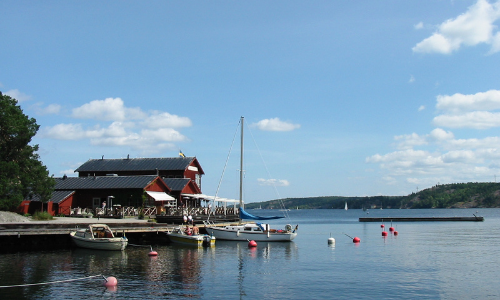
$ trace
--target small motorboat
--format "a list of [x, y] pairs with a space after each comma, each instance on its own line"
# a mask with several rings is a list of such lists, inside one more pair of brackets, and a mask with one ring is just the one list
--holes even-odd
[[112, 231], [107, 224], [91, 224], [86, 228], [78, 229], [70, 233], [73, 241], [78, 247], [101, 250], [124, 250], [128, 244], [128, 240], [125, 236], [121, 237], [115, 237]]
[[167, 231], [166, 234], [172, 242], [177, 243], [188, 245], [191, 245], [199, 247], [203, 246], [204, 247], [211, 247], [215, 245], [215, 237], [205, 234], [199, 234], [196, 226], [191, 227], [189, 226], [180, 226], [175, 228], [171, 231]]

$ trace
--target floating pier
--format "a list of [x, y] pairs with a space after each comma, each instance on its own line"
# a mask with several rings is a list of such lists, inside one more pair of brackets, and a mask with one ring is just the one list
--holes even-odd
[[438, 221], [473, 221], [477, 222], [484, 221], [484, 217], [478, 216], [472, 217], [387, 217], [383, 218], [375, 217], [371, 217], [359, 218], [359, 222], [415, 222]]

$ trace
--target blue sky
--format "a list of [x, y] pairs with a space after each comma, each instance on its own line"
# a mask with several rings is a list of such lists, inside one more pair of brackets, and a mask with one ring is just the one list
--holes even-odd
[[[180, 148], [186, 156], [196, 156], [205, 170], [201, 188], [205, 194], [215, 194], [241, 115], [246, 121], [245, 202], [263, 201], [282, 197], [403, 195], [439, 184], [461, 182], [493, 182], [500, 173], [500, 78], [498, 74], [500, 63], [500, 2], [482, 0], [426, 1], [49, 1], [7, 1], [0, 1], [0, 40], [0, 91], [18, 99], [25, 114], [35, 118], [41, 127], [33, 142], [39, 144], [41, 160], [55, 176], [76, 176], [73, 170], [90, 158], [157, 157], [177, 156]], [[234, 145], [218, 196], [238, 198], [238, 145]]]

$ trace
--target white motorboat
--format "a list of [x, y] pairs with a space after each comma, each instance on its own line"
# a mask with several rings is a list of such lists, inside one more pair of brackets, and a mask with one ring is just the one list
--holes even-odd
[[206, 226], [207, 232], [221, 240], [248, 241], [253, 240], [257, 242], [260, 241], [274, 242], [283, 241], [292, 241], [297, 235], [298, 224], [293, 230], [291, 225], [287, 224], [284, 230], [271, 229], [269, 224], [257, 223], [248, 223], [246, 224], [241, 224], [227, 225], [222, 227], [218, 227], [213, 224]]
[[124, 250], [128, 244], [128, 240], [125, 236], [123, 237], [115, 237], [112, 231], [107, 224], [91, 224], [86, 228], [79, 229], [70, 233], [73, 241], [78, 247], [101, 250]]
[[[240, 168], [240, 185], [239, 206], [240, 224], [233, 224], [220, 227], [209, 221], [204, 221], [205, 225], [205, 229], [209, 235], [213, 236], [220, 240], [247, 241], [253, 240], [256, 241], [291, 241], [297, 236], [298, 224], [293, 230], [291, 225], [287, 224], [284, 229], [271, 229], [269, 224], [259, 223], [252, 223], [242, 224], [241, 219], [264, 220], [280, 219], [284, 217], [272, 216], [274, 217], [261, 217], [250, 214], [244, 210], [243, 203], [243, 140], [244, 118], [241, 116], [241, 125]], [[285, 212], [290, 210], [284, 209]]]
[[205, 234], [200, 234], [196, 232], [192, 228], [188, 226], [184, 227], [180, 226], [171, 231], [167, 232], [166, 233], [169, 238], [172, 242], [177, 243], [188, 245], [191, 245], [199, 247], [203, 246], [204, 247], [211, 247], [215, 246], [216, 237]]

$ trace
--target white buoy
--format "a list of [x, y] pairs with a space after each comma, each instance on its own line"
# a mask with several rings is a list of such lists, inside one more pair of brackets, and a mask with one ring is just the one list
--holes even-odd
[[331, 238], [331, 232], [330, 234], [330, 238], [328, 238], [328, 244], [335, 244], [335, 240], [332, 236]]

